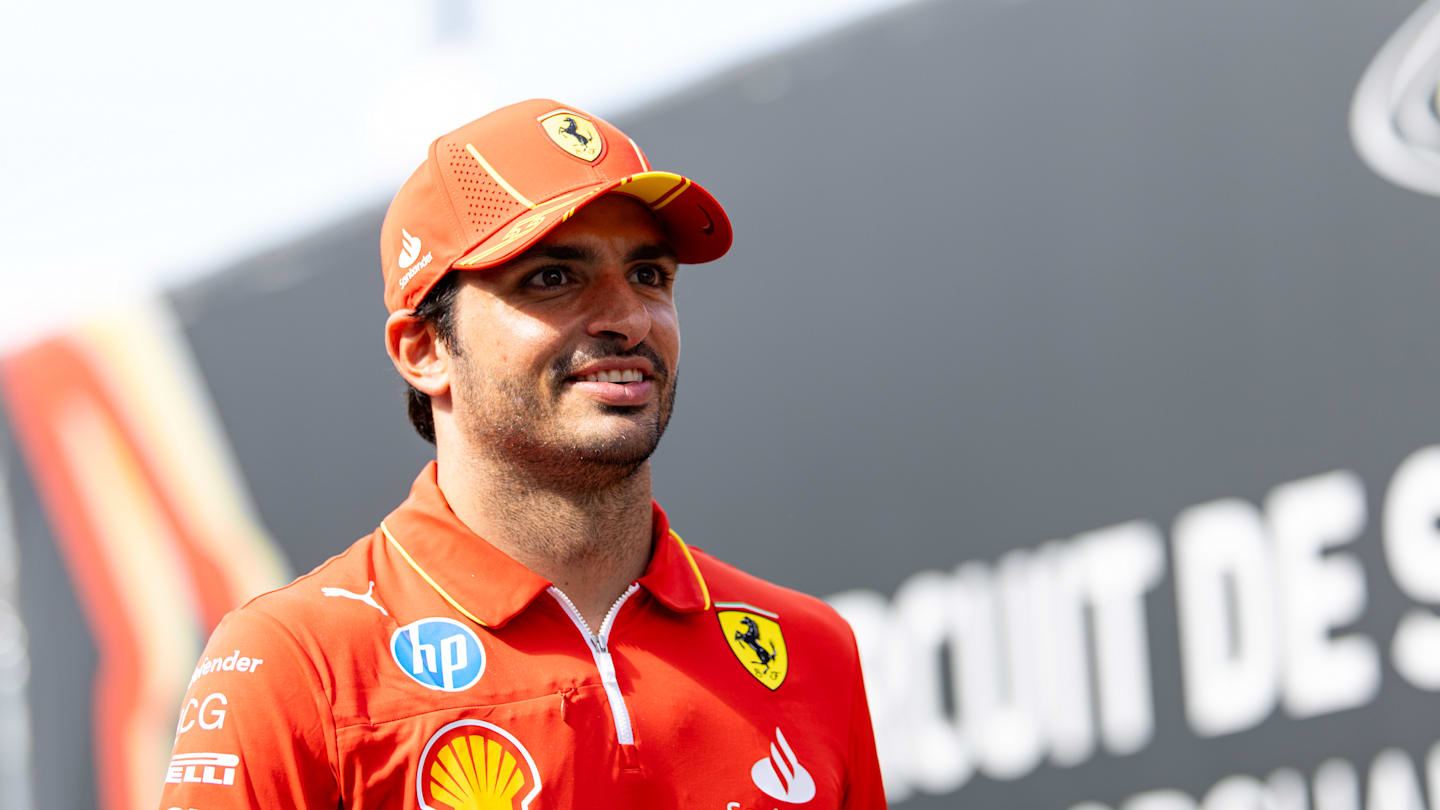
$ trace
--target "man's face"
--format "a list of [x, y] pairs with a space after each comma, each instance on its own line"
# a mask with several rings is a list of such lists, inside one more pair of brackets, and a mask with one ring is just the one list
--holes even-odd
[[600, 486], [635, 471], [653, 452], [668, 421], [674, 398], [680, 342], [672, 288], [677, 265], [660, 225], [644, 205], [628, 197], [609, 195], [588, 205], [521, 256], [495, 269], [462, 274], [456, 307], [455, 362], [451, 382], [451, 405], [466, 451], [498, 456], [538, 478], [584, 488]]

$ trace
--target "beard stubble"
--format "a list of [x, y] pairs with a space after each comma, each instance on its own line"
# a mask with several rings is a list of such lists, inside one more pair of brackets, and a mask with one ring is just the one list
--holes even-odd
[[[471, 452], [480, 453], [495, 461], [523, 484], [582, 495], [611, 489], [634, 475], [654, 453], [670, 419], [677, 387], [677, 375], [648, 344], [642, 343], [626, 351], [614, 339], [590, 343], [555, 361], [547, 372], [545, 387], [515, 375], [487, 374], [476, 368], [468, 353], [451, 352], [457, 363], [452, 400], [457, 424]], [[568, 386], [566, 380], [579, 368], [599, 359], [639, 355], [652, 363], [657, 395], [651, 404], [635, 407], [580, 403], [605, 416], [644, 416], [629, 429], [588, 436], [582, 425], [567, 423], [567, 418], [580, 420], [559, 408]]]

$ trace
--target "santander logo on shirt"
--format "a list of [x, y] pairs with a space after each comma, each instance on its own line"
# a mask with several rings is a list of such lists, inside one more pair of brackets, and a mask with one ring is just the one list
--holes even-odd
[[777, 727], [775, 731], [775, 741], [770, 744], [770, 757], [757, 760], [751, 770], [751, 777], [757, 787], [770, 797], [793, 804], [804, 804], [816, 796], [816, 787], [812, 776], [800, 763], [781, 730]]

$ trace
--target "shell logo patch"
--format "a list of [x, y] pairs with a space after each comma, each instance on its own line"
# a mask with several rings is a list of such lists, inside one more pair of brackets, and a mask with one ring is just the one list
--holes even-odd
[[593, 162], [599, 157], [603, 149], [604, 143], [597, 129], [590, 120], [583, 116], [566, 110], [559, 110], [540, 119], [540, 123], [552, 141], [565, 152], [588, 162]]
[[716, 602], [715, 606], [722, 631], [726, 640], [737, 659], [756, 680], [773, 691], [779, 688], [784, 681], [788, 670], [788, 653], [777, 614], [743, 603]]
[[494, 724], [476, 720], [460, 720], [445, 725], [431, 737], [421, 755], [415, 781], [418, 805], [425, 810], [526, 810], [541, 790], [541, 780], [533, 758], [514, 736]]

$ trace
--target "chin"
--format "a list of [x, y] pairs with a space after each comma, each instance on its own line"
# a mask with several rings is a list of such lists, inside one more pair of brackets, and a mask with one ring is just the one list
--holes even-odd
[[658, 446], [660, 436], [653, 428], [646, 430], [633, 430], [606, 432], [606, 435], [586, 437], [572, 443], [574, 454], [581, 460], [599, 463], [622, 465], [642, 463], [650, 457]]

